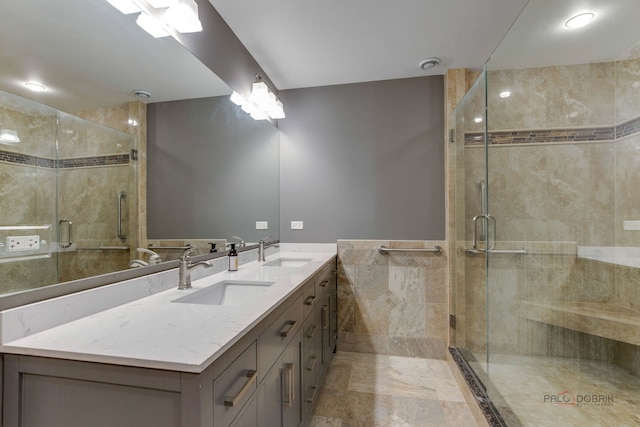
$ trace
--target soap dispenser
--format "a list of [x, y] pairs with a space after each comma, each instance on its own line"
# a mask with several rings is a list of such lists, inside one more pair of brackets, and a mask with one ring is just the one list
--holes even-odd
[[216, 243], [209, 243], [210, 247], [211, 245], [210, 253], [214, 253], [218, 251], [216, 247]]
[[238, 255], [235, 247], [235, 243], [232, 243], [228, 254], [229, 260], [229, 266], [228, 270], [231, 271], [237, 271], [238, 269], [239, 262], [238, 261]]

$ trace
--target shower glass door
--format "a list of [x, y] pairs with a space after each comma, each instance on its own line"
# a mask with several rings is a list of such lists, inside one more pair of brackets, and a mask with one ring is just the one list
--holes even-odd
[[[531, 32], [538, 16], [564, 23], [565, 11], [558, 2], [530, 1], [487, 64], [485, 71], [455, 110], [455, 232], [456, 240], [454, 297], [456, 318], [455, 343], [508, 426], [640, 426], [640, 291], [640, 230], [640, 90], [640, 34], [626, 17], [640, 14], [640, 3], [617, 0], [608, 3], [609, 13], [598, 25], [610, 25], [610, 38], [599, 47], [607, 49], [595, 57], [573, 55], [577, 47], [560, 39], [548, 46]], [[530, 43], [534, 43], [540, 62], [532, 61]], [[589, 55], [591, 49], [579, 50]]]

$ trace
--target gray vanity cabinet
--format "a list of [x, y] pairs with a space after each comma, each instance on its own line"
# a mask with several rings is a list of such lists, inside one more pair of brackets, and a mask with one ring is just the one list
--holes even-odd
[[325, 373], [335, 347], [333, 332], [336, 324], [335, 297], [335, 260], [305, 282], [299, 289], [200, 373], [193, 373], [21, 355], [3, 354], [2, 427], [272, 427], [295, 427], [307, 425]]

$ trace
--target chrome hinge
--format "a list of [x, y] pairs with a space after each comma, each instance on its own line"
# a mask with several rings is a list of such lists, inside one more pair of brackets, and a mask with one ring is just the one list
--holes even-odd
[[450, 143], [454, 143], [455, 141], [455, 129], [450, 129], [449, 141]]
[[450, 314], [449, 317], [449, 325], [452, 329], [456, 329], [456, 317], [454, 314]]

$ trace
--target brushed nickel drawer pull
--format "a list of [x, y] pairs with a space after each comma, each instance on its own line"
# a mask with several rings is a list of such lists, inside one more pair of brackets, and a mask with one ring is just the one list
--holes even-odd
[[322, 327], [324, 330], [328, 329], [329, 325], [328, 324], [328, 312], [329, 306], [326, 304], [325, 303], [322, 307]]
[[309, 403], [313, 403], [313, 402], [315, 399], [317, 393], [318, 387], [317, 385], [313, 385], [310, 387], [313, 391], [313, 392], [311, 397], [306, 399], [306, 402]]
[[254, 386], [257, 379], [257, 371], [253, 370], [248, 370], [246, 374], [248, 380], [247, 382], [240, 391], [235, 397], [227, 397], [224, 401], [224, 406], [231, 407], [236, 406], [243, 397], [252, 386]]
[[294, 321], [290, 320], [285, 323], [285, 327], [287, 327], [286, 330], [281, 330], [280, 335], [281, 337], [286, 338], [293, 328], [297, 322], [298, 321]]
[[311, 357], [310, 355], [310, 359], [313, 359], [310, 365], [311, 366], [307, 365], [306, 370], [311, 371], [313, 371], [316, 365], [317, 359], [317, 357], [312, 355]]
[[309, 332], [307, 332], [306, 337], [308, 338], [312, 338], [314, 335], [317, 328], [316, 325], [312, 325], [309, 329]]
[[295, 399], [295, 390], [294, 392], [295, 379], [294, 374], [295, 376], [294, 364], [290, 363], [285, 364], [285, 368], [282, 372], [283, 378], [283, 387], [286, 383], [287, 388], [286, 393], [282, 393], [287, 396], [288, 400], [283, 402], [285, 408], [291, 408]]
[[312, 296], [314, 295], [307, 297], [304, 302], [305, 305], [312, 305], [316, 298], [316, 296]]

